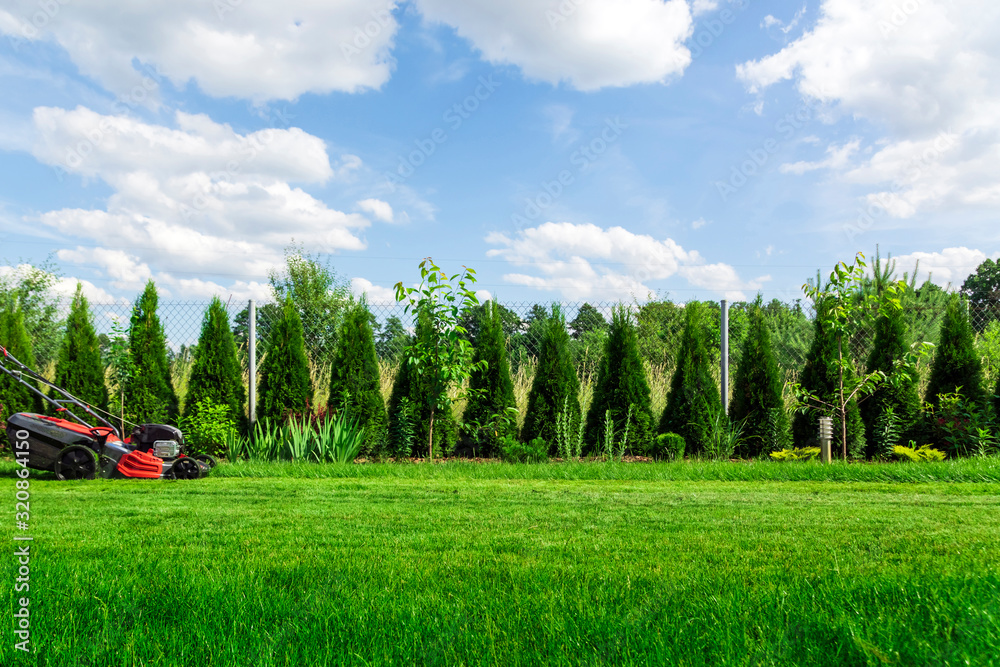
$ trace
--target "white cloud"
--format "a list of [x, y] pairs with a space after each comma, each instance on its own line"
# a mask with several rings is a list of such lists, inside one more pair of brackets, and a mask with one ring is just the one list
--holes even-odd
[[709, 223], [703, 218], [699, 218], [691, 223], [691, 228], [694, 230], [700, 229]]
[[516, 65], [529, 78], [556, 84], [563, 81], [580, 90], [596, 90], [604, 87], [661, 82], [681, 74], [691, 60], [690, 53], [683, 45], [692, 28], [691, 12], [685, 0], [572, 0], [561, 3], [540, 3], [535, 0], [511, 0], [501, 4], [488, 0], [416, 0], [416, 4], [427, 19], [452, 25], [459, 35], [469, 40], [490, 63]]
[[672, 239], [658, 240], [648, 235], [635, 234], [621, 227], [601, 228], [596, 225], [548, 222], [536, 227], [522, 230], [514, 237], [495, 231], [486, 237], [487, 243], [502, 247], [489, 250], [487, 256], [503, 258], [519, 267], [535, 267], [537, 274], [511, 273], [503, 276], [507, 282], [543, 290], [558, 291], [567, 299], [601, 298], [606, 299], [638, 297], [644, 298], [653, 291], [645, 284], [651, 280], [661, 280], [679, 274], [693, 285], [724, 294], [728, 298], [736, 300], [745, 299], [744, 289], [757, 289], [767, 276], [748, 282], [742, 281], [733, 267], [723, 264], [706, 264], [698, 251], [686, 251]]
[[52, 288], [52, 292], [59, 297], [66, 300], [70, 300], [75, 296], [77, 285], [81, 285], [84, 297], [91, 303], [120, 303], [124, 304], [128, 301], [124, 299], [117, 299], [108, 292], [89, 281], [83, 279], [67, 277], [61, 277]]
[[855, 139], [839, 147], [834, 143], [827, 147], [827, 159], [815, 162], [800, 161], [795, 163], [783, 164], [779, 167], [782, 173], [791, 173], [800, 175], [806, 172], [825, 168], [840, 169], [847, 165], [852, 155], [856, 153], [860, 145], [860, 139]]
[[713, 11], [719, 6], [717, 0], [693, 0], [691, 10], [692, 14], [696, 16]]
[[919, 264], [917, 279], [918, 285], [929, 277], [935, 283], [941, 286], [950, 286], [956, 289], [960, 287], [967, 277], [973, 273], [981, 263], [987, 259], [1000, 259], [1000, 251], [989, 254], [977, 249], [970, 249], [966, 247], [951, 247], [938, 252], [918, 252], [892, 257], [896, 264], [897, 275], [901, 275], [905, 272], [912, 276], [914, 268]]
[[[290, 0], [282, 2], [243, 2], [239, 0], [146, 0], [129, 4], [126, 11], [121, 5], [100, 0], [78, 0], [41, 3], [36, 0], [9, 0], [0, 12], [0, 31], [14, 37], [37, 39], [50, 37], [63, 47], [82, 73], [95, 79], [111, 91], [127, 96], [149, 76], [136, 71], [133, 62], [147, 63], [180, 88], [193, 79], [207, 94], [217, 97], [233, 96], [258, 100], [294, 99], [305, 93], [352, 92], [367, 88], [378, 88], [389, 79], [394, 64], [390, 54], [398, 25], [392, 14], [396, 0], [340, 0], [333, 2]], [[31, 20], [40, 14], [44, 20], [36, 30]], [[155, 85], [147, 94], [155, 95]]]
[[786, 35], [797, 26], [804, 15], [806, 10], [805, 6], [797, 11], [791, 20], [787, 24], [783, 21], [769, 14], [765, 17], [761, 23], [761, 27], [767, 29], [775, 27]]
[[389, 223], [394, 222], [394, 216], [392, 206], [384, 201], [373, 198], [357, 201], [358, 208], [379, 220]]
[[[63, 209], [42, 213], [36, 220], [67, 238], [91, 241], [76, 249], [60, 251], [62, 260], [99, 267], [120, 289], [135, 289], [153, 275], [217, 275], [249, 280], [243, 291], [253, 293], [253, 283], [284, 262], [280, 251], [293, 237], [308, 242], [313, 252], [363, 249], [366, 245], [358, 233], [371, 223], [362, 215], [334, 210], [288, 181], [324, 184], [334, 176], [323, 141], [298, 129], [270, 129], [243, 135], [202, 115], [176, 114], [176, 130], [117, 116], [103, 116], [80, 106], [74, 111], [40, 107], [34, 112], [35, 134], [34, 157], [67, 173], [102, 180], [114, 189], [104, 210]], [[214, 284], [184, 283], [201, 294], [220, 288]]]
[[845, 170], [844, 179], [870, 188], [869, 201], [881, 203], [894, 217], [910, 217], [923, 208], [956, 204], [994, 206], [1000, 202], [1000, 177], [995, 167], [1000, 160], [1000, 39], [1000, 5], [982, 0], [898, 2], [894, 0], [824, 0], [816, 27], [773, 55], [737, 66], [737, 74], [755, 94], [783, 80], [793, 80], [803, 96], [824, 103], [840, 113], [869, 120], [876, 127], [885, 127], [885, 138], [859, 150], [867, 159], [861, 165], [801, 163], [802, 169], [814, 164]]
[[359, 277], [351, 278], [351, 288], [354, 295], [359, 296], [366, 295], [370, 303], [395, 303], [395, 292], [393, 288], [376, 285], [364, 278]]

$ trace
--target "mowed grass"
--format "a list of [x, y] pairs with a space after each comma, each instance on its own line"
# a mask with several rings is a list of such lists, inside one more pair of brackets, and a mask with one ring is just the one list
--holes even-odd
[[[955, 467], [859, 466], [799, 467], [804, 482], [765, 479], [791, 467], [749, 464], [658, 464], [221, 466], [207, 479], [187, 482], [129, 481], [56, 482], [38, 474], [32, 481], [31, 619], [34, 656], [15, 656], [10, 632], [0, 646], [0, 664], [79, 665], [548, 665], [983, 665], [1000, 664], [1000, 485], [993, 481], [997, 462], [986, 460]], [[14, 608], [15, 559], [2, 557], [3, 608]], [[828, 481], [880, 467], [903, 481]], [[13, 465], [0, 464], [0, 483], [13, 513]]]

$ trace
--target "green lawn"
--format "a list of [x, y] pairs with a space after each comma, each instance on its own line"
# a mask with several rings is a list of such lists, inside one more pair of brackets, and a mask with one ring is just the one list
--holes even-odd
[[[691, 464], [407, 465], [221, 465], [208, 479], [185, 482], [116, 481], [58, 482], [36, 473], [31, 485], [33, 551], [31, 564], [32, 656], [14, 655], [12, 632], [4, 633], [0, 664], [79, 665], [255, 665], [392, 664], [923, 665], [1000, 665], [1000, 461], [990, 460], [916, 465]], [[14, 609], [15, 557], [2, 557], [2, 608]], [[0, 462], [0, 483], [10, 516], [14, 508], [13, 464]], [[2, 537], [13, 546], [12, 515]]]

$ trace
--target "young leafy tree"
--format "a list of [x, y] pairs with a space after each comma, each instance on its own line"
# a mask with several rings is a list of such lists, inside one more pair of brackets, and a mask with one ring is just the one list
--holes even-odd
[[105, 380], [105, 368], [102, 361], [100, 347], [97, 335], [90, 318], [87, 300], [82, 291], [82, 285], [78, 283], [69, 315], [66, 321], [66, 329], [56, 364], [54, 380], [56, 384], [91, 406], [103, 411], [108, 409], [109, 396]]
[[24, 327], [32, 344], [33, 355], [39, 372], [48, 367], [49, 363], [55, 360], [61, 344], [62, 332], [62, 322], [59, 317], [60, 308], [58, 298], [52, 290], [59, 278], [58, 271], [50, 259], [37, 266], [23, 263], [13, 267], [13, 271], [0, 275], [0, 310], [7, 309], [15, 310], [19, 307], [23, 315]]
[[487, 446], [492, 447], [500, 437], [516, 435], [516, 404], [508, 359], [503, 319], [503, 307], [491, 300], [483, 304], [479, 310], [473, 357], [473, 369], [470, 377], [467, 403], [463, 415], [463, 422], [467, 429], [485, 430], [488, 424], [494, 425], [485, 439]]
[[986, 398], [982, 385], [982, 370], [980, 358], [975, 349], [973, 332], [967, 313], [965, 304], [960, 296], [956, 294], [951, 297], [941, 326], [939, 342], [936, 349], [924, 400], [936, 406], [939, 394], [957, 392], [963, 396], [967, 402], [981, 406]]
[[[0, 345], [21, 362], [30, 368], [35, 369], [35, 362], [30, 339], [24, 325], [24, 316], [19, 307], [0, 309]], [[6, 374], [0, 372], [0, 424], [6, 417], [19, 412], [41, 412], [41, 399], [29, 389]]]
[[235, 340], [229, 322], [228, 313], [220, 298], [214, 297], [204, 316], [199, 341], [195, 348], [185, 405], [185, 416], [191, 417], [196, 415], [199, 402], [210, 400], [217, 405], [224, 406], [229, 419], [238, 424], [244, 419], [245, 394], [242, 378], [242, 368], [237, 357]]
[[590, 332], [602, 329], [607, 327], [607, 322], [598, 310], [588, 303], [584, 303], [579, 309], [577, 315], [570, 323], [570, 327], [573, 331], [572, 338], [577, 339]]
[[550, 449], [556, 446], [556, 430], [557, 416], [561, 411], [567, 414], [570, 431], [577, 432], [582, 416], [579, 400], [579, 380], [575, 370], [569, 348], [570, 340], [564, 317], [558, 305], [553, 305], [551, 315], [541, 322], [540, 331], [538, 360], [528, 399], [525, 417], [521, 432], [521, 441], [528, 442], [540, 437], [550, 444]]
[[149, 280], [143, 292], [134, 303], [130, 324], [128, 349], [134, 372], [128, 383], [125, 401], [126, 412], [136, 423], [169, 423], [176, 419], [178, 412], [178, 400], [172, 385], [164, 329], [157, 315], [158, 297], [154, 282]]
[[[614, 307], [608, 338], [599, 370], [593, 398], [586, 418], [586, 437], [588, 442], [595, 445], [603, 440], [606, 416], [610, 413], [616, 432], [613, 436], [617, 442], [627, 423], [629, 430], [628, 441], [640, 449], [647, 447], [653, 439], [654, 431], [650, 391], [639, 350], [635, 324], [631, 312], [624, 306]], [[630, 412], [632, 422], [628, 421]]]
[[687, 453], [698, 454], [706, 449], [714, 422], [722, 409], [719, 389], [711, 371], [712, 358], [704, 339], [704, 323], [703, 306], [696, 301], [685, 306], [685, 325], [677, 356], [676, 369], [673, 375], [664, 411], [660, 420], [659, 433], [677, 433], [685, 439]]
[[349, 415], [358, 419], [365, 430], [364, 452], [371, 454], [382, 447], [386, 431], [386, 411], [381, 392], [380, 375], [369, 309], [363, 302], [353, 306], [346, 314], [338, 332], [336, 349], [332, 366], [328, 407], [332, 411], [346, 410]]
[[987, 259], [979, 265], [974, 273], [967, 277], [962, 286], [961, 291], [969, 300], [969, 306], [972, 314], [971, 323], [976, 332], [982, 332], [990, 322], [1000, 318], [1000, 263], [991, 259]]
[[399, 358], [408, 343], [408, 336], [400, 318], [391, 315], [386, 321], [384, 328], [379, 333], [375, 345], [378, 358], [382, 360], [394, 361]]
[[290, 300], [285, 300], [282, 309], [282, 316], [275, 324], [263, 359], [259, 367], [260, 378], [257, 417], [275, 422], [285, 419], [289, 412], [299, 413], [308, 411], [313, 390], [304, 345], [301, 320], [298, 311]]
[[744, 341], [732, 388], [732, 398], [729, 409], [729, 417], [732, 421], [744, 423], [745, 454], [752, 457], [782, 449], [789, 443], [789, 424], [784, 405], [782, 375], [773, 352], [770, 332], [759, 299], [750, 312], [748, 333]]
[[469, 377], [474, 367], [470, 363], [471, 345], [466, 337], [468, 332], [459, 324], [460, 320], [479, 304], [478, 298], [470, 286], [476, 282], [475, 271], [464, 266], [462, 272], [449, 277], [428, 257], [420, 263], [421, 282], [417, 288], [406, 288], [401, 281], [395, 285], [397, 302], [406, 302], [405, 312], [419, 311], [426, 317], [430, 325], [423, 337], [418, 334], [407, 363], [416, 367], [425, 391], [423, 399], [429, 409], [428, 430], [429, 457], [433, 460], [434, 426], [435, 415], [450, 410], [449, 390], [461, 386]]

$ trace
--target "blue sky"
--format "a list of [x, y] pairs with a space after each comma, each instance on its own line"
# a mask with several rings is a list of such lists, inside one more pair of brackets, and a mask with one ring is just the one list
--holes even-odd
[[986, 257], [1000, 257], [1000, 66], [1000, 9], [987, 2], [836, 0], [761, 3], [750, 0], [520, 0], [306, 1], [195, 0], [114, 6], [95, 0], [12, 0], [0, 9], [0, 254], [6, 264], [54, 258], [67, 291], [80, 279], [93, 300], [131, 299], [151, 276], [168, 300], [267, 297], [267, 278], [294, 237], [375, 301], [388, 300], [395, 281], [415, 281], [419, 259], [431, 255], [446, 268], [475, 267], [483, 289], [505, 301], [640, 300], [651, 292], [677, 299], [798, 298], [805, 278], [877, 246], [942, 284], [959, 284]]

